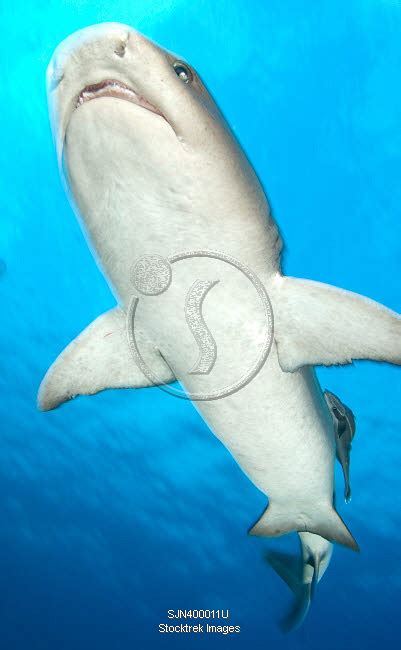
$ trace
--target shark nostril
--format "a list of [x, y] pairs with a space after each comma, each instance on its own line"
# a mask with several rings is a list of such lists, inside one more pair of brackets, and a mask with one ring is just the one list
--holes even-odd
[[125, 56], [126, 49], [128, 42], [129, 36], [128, 32], [120, 37], [119, 41], [116, 45], [114, 51], [115, 54], [121, 58]]
[[114, 53], [121, 58], [124, 57], [126, 48], [126, 43], [122, 43], [118, 45], [117, 45], [114, 50]]

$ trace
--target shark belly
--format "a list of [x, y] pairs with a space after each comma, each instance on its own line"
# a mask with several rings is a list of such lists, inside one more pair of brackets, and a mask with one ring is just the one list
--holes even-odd
[[[317, 502], [331, 507], [333, 496], [333, 481], [335, 454], [332, 417], [313, 369], [306, 367], [294, 373], [283, 372], [279, 364], [276, 346], [273, 342], [267, 359], [257, 374], [245, 385], [235, 392], [220, 399], [194, 399], [194, 405], [215, 435], [229, 450], [247, 476], [269, 499], [270, 503], [278, 502], [291, 512], [301, 512]], [[256, 356], [266, 325], [263, 312], [257, 296], [244, 278], [238, 276], [235, 271], [209, 262], [194, 260], [178, 269], [168, 293], [163, 296], [140, 298], [138, 304], [139, 328], [149, 333], [155, 348], [160, 351], [187, 392], [189, 397], [226, 385], [229, 380], [240, 377]], [[216, 341], [217, 356], [215, 364], [209, 375], [189, 374], [197, 355], [196, 343], [184, 316], [184, 303], [188, 288], [197, 277], [220, 279], [206, 299], [203, 308], [205, 320]], [[265, 273], [261, 277], [268, 291], [274, 279]]]
[[290, 512], [299, 512], [317, 502], [332, 504], [335, 451], [330, 416], [321, 399], [321, 393], [312, 369], [304, 369], [292, 375], [282, 373], [274, 347], [264, 367], [250, 384], [237, 393], [224, 398], [221, 402], [209, 401], [194, 404], [213, 432], [229, 450], [247, 476], [269, 499], [270, 503], [281, 503]]

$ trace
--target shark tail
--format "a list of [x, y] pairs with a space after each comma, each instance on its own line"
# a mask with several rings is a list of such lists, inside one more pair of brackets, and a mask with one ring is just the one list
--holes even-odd
[[271, 503], [256, 523], [249, 529], [249, 534], [264, 537], [276, 537], [291, 532], [309, 532], [320, 536], [331, 542], [340, 544], [349, 548], [355, 551], [359, 551], [359, 546], [347, 527], [333, 506], [316, 507], [309, 513], [304, 512], [300, 514], [283, 511], [278, 505]]
[[266, 560], [270, 565], [289, 587], [294, 595], [294, 603], [290, 610], [280, 623], [280, 627], [283, 632], [287, 633], [296, 629], [301, 626], [308, 613], [312, 599], [317, 578], [318, 569], [314, 568], [314, 570], [312, 582], [304, 583], [302, 579], [302, 562], [300, 558], [289, 554], [273, 551], [266, 553]]
[[314, 554], [309, 557], [308, 562], [312, 570], [312, 574], [306, 581], [304, 578], [304, 569], [302, 557], [275, 551], [271, 551], [266, 554], [266, 559], [270, 565], [289, 587], [294, 595], [294, 602], [292, 607], [280, 624], [281, 630], [286, 633], [294, 630], [300, 626], [306, 618], [319, 580], [320, 566], [321, 559], [319, 554]]

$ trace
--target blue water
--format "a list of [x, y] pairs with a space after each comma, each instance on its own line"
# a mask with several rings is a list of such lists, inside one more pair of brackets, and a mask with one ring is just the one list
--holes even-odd
[[[288, 274], [324, 281], [365, 294], [401, 312], [400, 160], [401, 156], [401, 2], [385, 0], [299, 2], [287, 0], [107, 1], [28, 0], [16, 4], [4, 3], [0, 12], [2, 35], [0, 186], [1, 400], [0, 479], [0, 646], [6, 650], [128, 650], [135, 648], [250, 647], [304, 649], [370, 648], [399, 646], [401, 591], [401, 414], [401, 369], [367, 363], [318, 371], [321, 381], [354, 409], [358, 427], [352, 458], [353, 502], [340, 510], [362, 547], [360, 556], [337, 547], [306, 624], [291, 636], [282, 636], [276, 624], [290, 602], [288, 590], [262, 559], [266, 547], [296, 548], [295, 537], [270, 542], [247, 537], [246, 532], [265, 505], [265, 500], [240, 471], [226, 450], [213, 438], [190, 404], [153, 389], [113, 392], [79, 400], [49, 414], [36, 412], [36, 390], [46, 369], [66, 344], [100, 313], [114, 306], [113, 297], [96, 267], [59, 182], [48, 122], [44, 84], [44, 71], [55, 45], [72, 31], [92, 23], [113, 20], [129, 23], [194, 64], [224, 111], [265, 184], [286, 243], [285, 268]], [[233, 625], [242, 625], [239, 637], [165, 637], [156, 630], [170, 608], [229, 608]]]

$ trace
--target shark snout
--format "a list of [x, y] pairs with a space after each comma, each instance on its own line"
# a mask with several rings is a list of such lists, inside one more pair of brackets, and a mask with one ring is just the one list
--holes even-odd
[[104, 80], [113, 79], [135, 89], [137, 82], [135, 78], [135, 71], [141, 58], [141, 50], [145, 42], [144, 37], [133, 29], [124, 24], [114, 23], [104, 23], [79, 30], [60, 43], [56, 49], [49, 64], [47, 72], [47, 88], [52, 125], [59, 161], [61, 154], [65, 132], [70, 117], [76, 106], [77, 99], [84, 88], [98, 84]]
[[[203, 146], [205, 131], [215, 133], [221, 131], [217, 107], [210, 100], [210, 112], [205, 101], [206, 93], [195, 71], [178, 56], [161, 48], [151, 40], [129, 26], [118, 23], [104, 23], [88, 27], [76, 32], [60, 43], [55, 51], [48, 68], [47, 83], [49, 109], [59, 164], [61, 163], [66, 134], [70, 120], [76, 109], [87, 101], [107, 96], [127, 100], [149, 110], [163, 119], [180, 142], [196, 142]], [[198, 101], [198, 95], [202, 95], [202, 101]]]
[[91, 61], [93, 66], [96, 60], [112, 59], [116, 57], [123, 58], [127, 50], [128, 42], [141, 36], [132, 29], [125, 25], [117, 23], [104, 23], [79, 30], [62, 41], [56, 49], [50, 62], [47, 75], [48, 91], [54, 90], [65, 76], [65, 72], [70, 63], [80, 66], [84, 60]]

